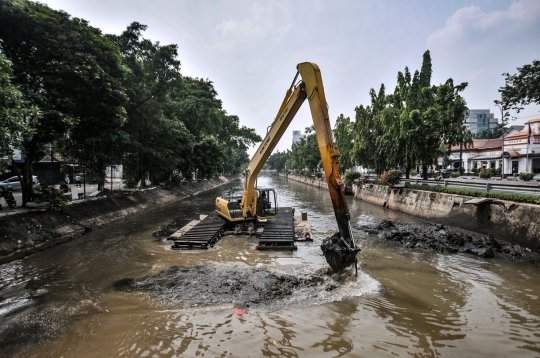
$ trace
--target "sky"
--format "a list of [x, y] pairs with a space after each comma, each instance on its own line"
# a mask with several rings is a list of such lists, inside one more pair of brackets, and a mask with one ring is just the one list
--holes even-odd
[[[516, 68], [540, 59], [540, 0], [452, 0], [376, 0], [372, 1], [322, 0], [226, 0], [40, 0], [50, 7], [84, 19], [104, 33], [119, 34], [134, 20], [149, 26], [143, 37], [164, 44], [177, 44], [183, 75], [211, 79], [226, 111], [239, 116], [241, 124], [253, 128], [263, 137], [272, 121], [296, 73], [296, 64], [303, 62], [316, 62], [320, 67], [333, 126], [337, 117], [342, 114], [354, 120], [356, 106], [369, 104], [369, 88], [379, 89], [384, 82], [388, 93], [393, 92], [398, 72], [407, 67], [413, 72], [421, 67], [423, 53], [427, 50], [431, 52], [433, 71], [432, 84], [441, 84], [451, 77], [455, 83], [468, 82], [464, 95], [470, 109], [489, 109], [500, 119], [500, 111], [492, 102], [500, 97], [498, 90], [504, 83], [503, 73], [517, 73]], [[291, 147], [293, 130], [303, 130], [313, 123], [306, 101], [275, 149], [283, 151]], [[530, 104], [511, 124], [521, 124], [533, 118], [540, 118], [540, 106]]]

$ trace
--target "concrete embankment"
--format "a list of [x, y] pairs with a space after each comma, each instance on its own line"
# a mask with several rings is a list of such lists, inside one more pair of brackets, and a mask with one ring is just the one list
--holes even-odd
[[239, 178], [239, 176], [229, 176], [195, 182], [184, 183], [172, 188], [167, 189], [157, 188], [132, 192], [128, 195], [117, 193], [107, 196], [73, 202], [59, 211], [51, 210], [44, 212], [31, 212], [21, 209], [9, 214], [0, 215], [0, 264], [15, 260], [35, 252], [40, 251], [79, 236], [92, 229], [133, 214], [139, 213], [156, 205], [164, 205], [213, 188]]
[[[446, 224], [486, 234], [498, 239], [526, 247], [536, 252], [540, 252], [540, 206], [496, 199], [477, 205], [464, 203], [474, 198], [466, 196], [425, 191], [407, 188], [391, 188], [386, 186], [371, 184], [354, 184], [352, 191], [355, 198], [380, 206]], [[311, 178], [288, 174], [288, 179], [297, 181], [320, 188], [328, 188], [325, 179]]]

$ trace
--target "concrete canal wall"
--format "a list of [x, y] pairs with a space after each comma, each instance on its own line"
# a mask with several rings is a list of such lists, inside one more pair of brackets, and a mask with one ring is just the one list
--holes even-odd
[[[406, 188], [398, 188], [394, 189], [386, 186], [371, 184], [354, 184], [352, 190], [355, 198], [390, 209], [435, 221], [471, 230], [526, 247], [536, 252], [540, 252], [540, 206], [536, 205], [493, 199], [489, 202], [478, 205], [463, 204], [474, 198], [466, 196], [432, 192]], [[311, 178], [289, 174], [287, 179], [297, 181], [320, 188], [328, 188], [325, 179]]]
[[33, 253], [72, 239], [96, 228], [102, 227], [108, 223], [143, 211], [155, 206], [174, 202], [195, 194], [205, 191], [239, 178], [241, 176], [231, 176], [196, 182], [190, 182], [168, 189], [158, 188], [136, 191], [128, 195], [119, 193], [113, 195], [72, 202], [59, 211], [51, 210], [44, 212], [32, 212], [22, 209], [9, 213], [5, 212], [0, 215], [0, 264], [12, 261]]

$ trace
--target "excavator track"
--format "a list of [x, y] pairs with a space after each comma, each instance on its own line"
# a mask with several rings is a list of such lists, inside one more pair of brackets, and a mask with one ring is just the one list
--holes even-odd
[[202, 249], [206, 249], [213, 247], [227, 227], [228, 223], [213, 211], [212, 213], [191, 228], [183, 232], [177, 232], [170, 237], [174, 242], [172, 249], [178, 250], [193, 249], [197, 248]]
[[258, 249], [261, 250], [296, 250], [297, 248], [294, 242], [294, 210], [288, 206], [284, 208], [279, 208], [278, 214], [275, 219], [269, 220], [265, 223], [264, 228], [259, 240]]

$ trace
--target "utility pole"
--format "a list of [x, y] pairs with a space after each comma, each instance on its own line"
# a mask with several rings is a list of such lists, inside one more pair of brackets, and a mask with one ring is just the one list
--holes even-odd
[[501, 115], [501, 121], [503, 125], [503, 140], [502, 144], [501, 163], [501, 179], [504, 179], [504, 160], [505, 162], [504, 155], [504, 143], [506, 131], [505, 127], [507, 123], [507, 118], [509, 114], [508, 112], [504, 113], [507, 108], [507, 106], [503, 102], [498, 100], [494, 100], [495, 105], [500, 109]]

